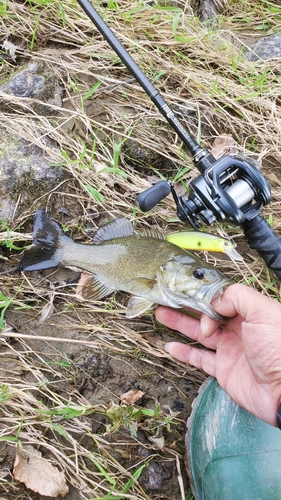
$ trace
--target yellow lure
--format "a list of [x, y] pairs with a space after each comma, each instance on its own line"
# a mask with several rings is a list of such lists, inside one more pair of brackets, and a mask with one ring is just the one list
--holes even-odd
[[235, 250], [236, 244], [227, 239], [219, 237], [215, 235], [210, 234], [196, 231], [182, 231], [182, 232], [169, 233], [166, 237], [168, 241], [182, 248], [189, 250], [197, 250], [205, 251], [226, 253], [231, 259], [238, 260], [243, 260], [239, 253]]

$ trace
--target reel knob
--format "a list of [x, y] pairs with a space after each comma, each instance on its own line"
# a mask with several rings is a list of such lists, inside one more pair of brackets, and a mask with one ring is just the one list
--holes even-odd
[[158, 203], [163, 199], [170, 194], [171, 190], [170, 184], [165, 181], [159, 181], [151, 187], [141, 193], [137, 195], [136, 200], [140, 208], [144, 213], [152, 209]]

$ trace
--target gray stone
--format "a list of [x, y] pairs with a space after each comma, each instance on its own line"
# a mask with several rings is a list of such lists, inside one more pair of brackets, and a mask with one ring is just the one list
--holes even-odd
[[281, 34], [274, 34], [260, 39], [254, 44], [244, 53], [244, 57], [250, 61], [258, 61], [259, 59], [266, 60], [273, 59], [277, 59], [281, 58]]
[[[7, 98], [0, 105], [0, 110], [5, 111], [12, 111], [16, 112], [21, 110], [21, 102], [31, 107], [34, 112], [45, 116], [52, 115], [57, 112], [49, 105], [62, 106], [63, 89], [59, 84], [51, 66], [40, 60], [29, 64], [26, 68], [16, 73], [7, 81], [0, 86], [0, 90], [7, 94]], [[14, 103], [8, 96], [16, 96], [24, 100], [17, 99]], [[25, 98], [29, 98], [28, 104], [24, 102]], [[36, 98], [36, 102], [29, 101]]]
[[[47, 193], [57, 185], [63, 177], [63, 171], [58, 167], [52, 167], [51, 159], [46, 155], [45, 151], [36, 145], [10, 132], [4, 127], [0, 126], [0, 220], [3, 219], [8, 222], [12, 220], [17, 201], [20, 200], [20, 210], [22, 211], [30, 207], [42, 196]], [[50, 140], [45, 138], [48, 143], [48, 147], [54, 147]]]
[[200, 20], [206, 24], [213, 27], [215, 29], [218, 23], [218, 21], [217, 16], [222, 13], [224, 8], [225, 8], [224, 1], [222, 0], [203, 0], [201, 4], [201, 9]]

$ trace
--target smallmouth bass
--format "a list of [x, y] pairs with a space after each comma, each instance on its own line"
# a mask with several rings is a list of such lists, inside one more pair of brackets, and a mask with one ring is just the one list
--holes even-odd
[[65, 234], [60, 225], [41, 209], [35, 213], [33, 237], [33, 247], [25, 252], [18, 265], [18, 271], [36, 271], [60, 266], [67, 267], [75, 267], [93, 274], [86, 282], [83, 287], [82, 294], [87, 299], [100, 300], [115, 291], [122, 291], [132, 294], [127, 306], [126, 317], [131, 318], [140, 315], [155, 305], [159, 304], [176, 308], [190, 308], [206, 314], [212, 318], [219, 320], [223, 318], [209, 305], [212, 300], [223, 293], [224, 288], [232, 282], [219, 271], [208, 266], [194, 255], [167, 241], [165, 235], [152, 229], [136, 233], [131, 222], [125, 219], [119, 219], [99, 229], [93, 239], [96, 244], [79, 244]]

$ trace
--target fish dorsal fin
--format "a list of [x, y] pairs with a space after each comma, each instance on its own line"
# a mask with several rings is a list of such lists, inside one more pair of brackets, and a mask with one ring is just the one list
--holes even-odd
[[134, 234], [138, 237], [145, 237], [166, 240], [166, 236], [158, 229], [154, 228], [144, 228], [137, 232], [135, 230], [132, 222], [125, 218], [119, 218], [98, 229], [93, 238], [94, 243], [99, 244], [107, 240], [129, 236]]
[[82, 288], [82, 296], [86, 299], [96, 300], [98, 301], [112, 293], [115, 290], [102, 282], [100, 280], [98, 277], [92, 276], [94, 277], [89, 278], [84, 284]]
[[142, 229], [136, 234], [140, 237], [146, 237], [159, 239], [164, 240], [166, 240], [166, 237], [159, 229], [155, 228], [144, 228], [146, 229]]
[[126, 313], [126, 317], [129, 318], [133, 318], [142, 314], [153, 307], [154, 306], [154, 302], [152, 302], [144, 298], [134, 296], [129, 299], [127, 306]]
[[132, 222], [124, 218], [120, 218], [111, 222], [106, 225], [99, 228], [93, 238], [93, 241], [98, 244], [102, 243], [104, 241], [116, 238], [119, 238], [132, 235], [134, 232], [134, 228]]

